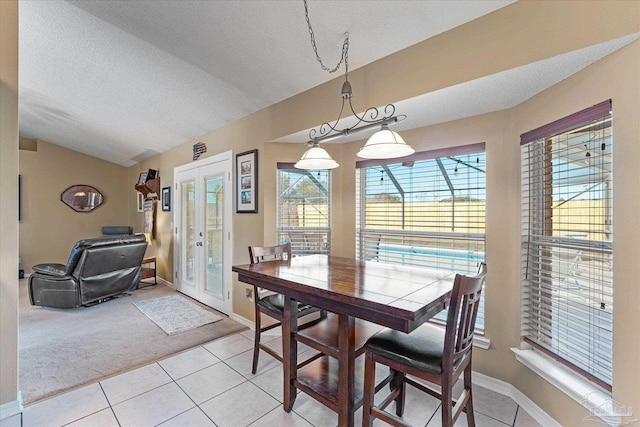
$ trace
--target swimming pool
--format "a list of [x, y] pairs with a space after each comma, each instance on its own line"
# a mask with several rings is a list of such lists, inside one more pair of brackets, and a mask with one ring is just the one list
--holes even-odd
[[390, 244], [381, 243], [378, 248], [378, 260], [382, 262], [404, 265], [410, 265], [436, 268], [468, 273], [473, 273], [476, 269], [477, 263], [485, 260], [485, 253], [471, 250], [463, 250], [418, 246], [414, 246]]

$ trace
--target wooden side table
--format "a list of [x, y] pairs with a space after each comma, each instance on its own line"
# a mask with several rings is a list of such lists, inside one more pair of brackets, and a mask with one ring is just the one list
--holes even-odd
[[[138, 288], [139, 289], [146, 287], [151, 286], [157, 285], [156, 266], [156, 257], [145, 257], [142, 263], [142, 267], [140, 273], [140, 282]], [[143, 280], [147, 280], [149, 279], [153, 279], [152, 283], [148, 281], [143, 282]], [[145, 286], [141, 286], [144, 282]]]

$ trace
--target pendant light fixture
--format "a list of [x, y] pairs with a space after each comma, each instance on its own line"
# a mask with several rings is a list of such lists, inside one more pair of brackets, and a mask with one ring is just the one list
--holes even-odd
[[[311, 129], [307, 144], [310, 148], [305, 152], [300, 160], [295, 164], [296, 168], [313, 170], [324, 169], [332, 169], [340, 166], [319, 144], [357, 133], [375, 129], [380, 129], [370, 137], [363, 148], [356, 154], [360, 157], [370, 159], [381, 159], [403, 157], [413, 153], [414, 149], [405, 143], [400, 135], [390, 130], [389, 125], [405, 119], [405, 115], [395, 115], [395, 108], [394, 104], [389, 104], [381, 111], [374, 107], [370, 107], [361, 115], [355, 112], [351, 100], [353, 96], [351, 85], [348, 79], [348, 60], [349, 34], [345, 33], [341, 59], [334, 68], [326, 67], [318, 53], [315, 41], [315, 36], [309, 18], [307, 0], [304, 0], [305, 16], [309, 31], [313, 50], [322, 69], [330, 73], [336, 72], [344, 61], [345, 67], [345, 80], [342, 86], [341, 93], [342, 103], [339, 115], [334, 123], [324, 122], [318, 128]], [[346, 102], [349, 109], [356, 120], [355, 124], [341, 129], [338, 125], [344, 111]]]
[[338, 167], [339, 165], [324, 149], [319, 146], [319, 143], [316, 142], [305, 152], [299, 161], [293, 166], [299, 169], [314, 170], [333, 169]]

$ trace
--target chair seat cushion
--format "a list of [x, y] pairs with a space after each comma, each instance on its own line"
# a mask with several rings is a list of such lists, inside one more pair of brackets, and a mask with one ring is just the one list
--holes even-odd
[[445, 333], [444, 329], [430, 324], [424, 324], [409, 334], [394, 330], [384, 329], [371, 337], [365, 345], [366, 350], [375, 354], [418, 369], [435, 374], [442, 374], [442, 365]]
[[[284, 315], [284, 296], [281, 294], [274, 294], [261, 298], [257, 303], [258, 305], [271, 312], [273, 312], [282, 316]], [[298, 305], [298, 316], [306, 315], [312, 312], [318, 311], [319, 309], [308, 304], [300, 303]]]

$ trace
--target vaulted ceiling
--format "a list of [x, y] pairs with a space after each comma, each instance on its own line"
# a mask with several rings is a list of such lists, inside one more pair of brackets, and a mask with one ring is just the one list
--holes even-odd
[[[312, 50], [302, 0], [225, 1], [153, 1], [20, 0], [20, 87], [19, 102], [20, 136], [41, 139], [127, 167], [327, 81], [337, 76], [321, 70]], [[309, 1], [309, 12], [319, 53], [329, 66], [338, 62], [345, 30], [350, 34], [349, 66], [353, 70], [450, 29], [509, 5], [512, 1]], [[396, 130], [407, 129], [512, 107], [637, 38], [636, 34], [424, 95], [395, 104], [408, 117]], [[305, 141], [308, 129], [278, 140], [292, 142]], [[336, 114], [340, 99], [336, 95]]]

